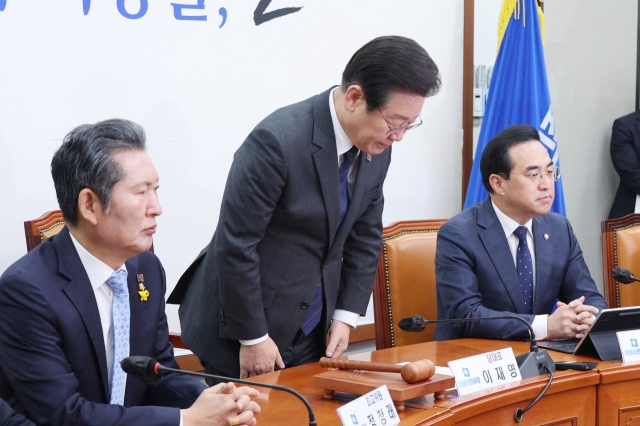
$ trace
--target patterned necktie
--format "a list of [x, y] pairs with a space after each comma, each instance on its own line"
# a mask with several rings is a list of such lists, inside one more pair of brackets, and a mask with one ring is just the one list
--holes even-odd
[[516, 259], [517, 263], [517, 269], [518, 277], [526, 308], [529, 314], [533, 314], [533, 267], [531, 254], [527, 242], [527, 235], [528, 229], [524, 226], [520, 226], [513, 232], [519, 240]]
[[112, 362], [112, 373], [110, 387], [110, 404], [124, 405], [124, 395], [126, 378], [126, 374], [122, 369], [120, 365], [120, 361], [129, 356], [129, 341], [130, 315], [129, 296], [127, 282], [127, 273], [123, 270], [118, 270], [109, 277], [106, 282], [113, 291], [112, 306], [112, 319], [113, 337], [111, 346], [111, 350], [113, 355]]
[[[343, 161], [339, 169], [339, 186], [340, 204], [339, 219], [337, 223], [337, 230], [339, 230], [348, 209], [349, 202], [348, 185], [348, 177], [351, 166], [359, 150], [354, 145], [351, 149], [343, 154]], [[318, 284], [312, 301], [308, 308], [308, 311], [301, 327], [302, 332], [307, 336], [315, 328], [320, 321], [323, 304], [322, 293], [323, 295], [323, 283], [322, 278]]]
[[337, 231], [340, 227], [348, 209], [349, 202], [348, 185], [348, 177], [351, 166], [358, 152], [358, 150], [354, 145], [350, 150], [343, 154], [343, 161], [339, 169], [339, 183], [340, 205], [339, 219], [337, 225]]

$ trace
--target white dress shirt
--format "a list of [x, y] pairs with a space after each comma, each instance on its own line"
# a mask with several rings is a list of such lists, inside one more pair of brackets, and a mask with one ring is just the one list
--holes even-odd
[[[502, 212], [495, 204], [492, 199], [492, 205], [505, 233], [514, 263], [514, 265], [517, 269], [517, 251], [519, 240], [514, 231], [521, 225]], [[531, 254], [533, 270], [533, 293], [535, 299], [536, 279], [535, 246], [532, 230], [532, 219], [531, 219], [523, 225], [527, 228], [527, 242]], [[531, 325], [538, 340], [546, 339], [547, 335], [547, 325], [548, 315], [535, 315], [533, 323]]]
[[[111, 275], [119, 270], [123, 270], [129, 274], [124, 264], [115, 271], [90, 253], [76, 240], [71, 232], [69, 232], [71, 239], [78, 254], [81, 262], [88, 276], [96, 298], [103, 334], [107, 364], [108, 382], [111, 383], [112, 371], [114, 354], [111, 348], [114, 337], [114, 331], [112, 325], [112, 304], [113, 292], [110, 286], [106, 282]], [[179, 426], [183, 426], [183, 421], [182, 414], [180, 411], [180, 419]], [[123, 399], [119, 404], [124, 405], [124, 399], [125, 391], [122, 391]], [[123, 384], [126, 391], [126, 379]]]
[[[338, 120], [333, 99], [334, 91], [339, 88], [337, 87], [330, 92], [329, 101], [329, 107], [335, 135], [338, 158], [338, 170], [343, 161], [344, 154], [354, 146], [343, 129]], [[360, 314], [340, 309], [334, 309], [333, 320], [338, 320], [347, 324], [354, 328], [356, 327]], [[348, 188], [349, 196], [352, 195], [353, 188], [357, 174], [358, 167], [358, 163], [355, 159], [350, 169], [348, 177]], [[264, 341], [270, 336], [267, 334], [259, 338], [251, 340], [240, 340], [239, 342], [244, 345], [254, 345]], [[360, 151], [355, 158], [358, 158]]]
[[[114, 337], [114, 333], [112, 325], [112, 302], [113, 292], [110, 286], [106, 282], [109, 277], [115, 272], [111, 267], [107, 265], [87, 251], [74, 237], [70, 231], [71, 239], [79, 256], [81, 262], [88, 276], [96, 298], [103, 334], [107, 364], [108, 380], [111, 384], [113, 361], [114, 354], [111, 348]], [[123, 270], [127, 272], [124, 264], [117, 270]], [[122, 385], [126, 388], [126, 382]], [[124, 399], [124, 390], [122, 393]], [[119, 403], [123, 404], [124, 400]]]

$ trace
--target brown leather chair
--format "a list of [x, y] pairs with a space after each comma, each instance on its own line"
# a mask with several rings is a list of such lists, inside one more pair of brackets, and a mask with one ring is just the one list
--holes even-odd
[[621, 218], [602, 221], [603, 281], [604, 285], [605, 299], [609, 307], [627, 307], [640, 305], [640, 283], [634, 283], [626, 285], [622, 285], [611, 277], [611, 270], [618, 267], [629, 269], [634, 273], [640, 275], [640, 214], [631, 214]]
[[38, 218], [24, 222], [26, 242], [28, 252], [35, 248], [42, 242], [48, 238], [60, 232], [64, 226], [65, 222], [60, 210], [56, 210], [47, 212]]
[[429, 326], [421, 333], [404, 332], [398, 328], [397, 324], [400, 319], [413, 315], [420, 315], [427, 319], [437, 319], [437, 306], [435, 272], [435, 259], [437, 232], [448, 219], [398, 221], [383, 229], [382, 250], [373, 292], [375, 321], [376, 347], [380, 349], [431, 341], [435, 330], [435, 326]]

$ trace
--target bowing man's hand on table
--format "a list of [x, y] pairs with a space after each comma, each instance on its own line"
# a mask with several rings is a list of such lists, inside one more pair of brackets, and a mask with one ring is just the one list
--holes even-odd
[[326, 350], [326, 356], [330, 358], [336, 358], [341, 356], [348, 346], [350, 333], [352, 327], [349, 325], [339, 320], [333, 320], [330, 327], [329, 334], [329, 339]]
[[277, 346], [271, 338], [268, 338], [264, 341], [254, 345], [241, 345], [239, 354], [240, 368], [240, 378], [242, 379], [274, 371], [275, 364], [281, 369], [285, 367]]

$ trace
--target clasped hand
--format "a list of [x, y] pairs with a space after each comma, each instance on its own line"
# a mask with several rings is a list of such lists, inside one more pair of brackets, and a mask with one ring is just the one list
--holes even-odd
[[583, 296], [578, 299], [573, 300], [568, 304], [558, 301], [556, 311], [548, 317], [547, 324], [547, 336], [549, 339], [556, 338], [563, 339], [578, 338], [582, 338], [590, 328], [595, 320], [595, 316], [599, 311], [596, 307], [583, 304], [585, 297]]
[[237, 387], [232, 383], [222, 383], [204, 390], [189, 409], [181, 410], [183, 422], [184, 426], [198, 426], [202, 425], [227, 426], [251, 426], [255, 425], [257, 421], [255, 415], [260, 413], [260, 406], [255, 402], [250, 399], [259, 395], [258, 391], [249, 387]]

